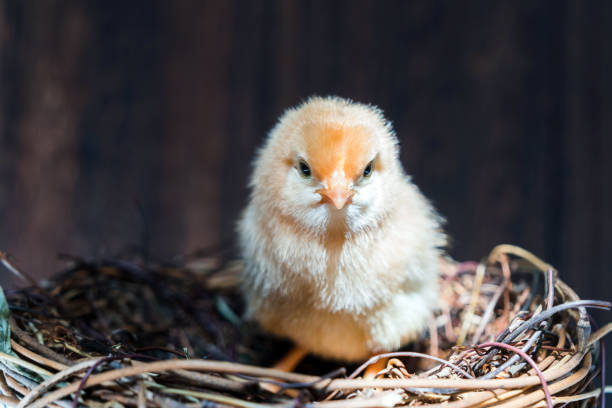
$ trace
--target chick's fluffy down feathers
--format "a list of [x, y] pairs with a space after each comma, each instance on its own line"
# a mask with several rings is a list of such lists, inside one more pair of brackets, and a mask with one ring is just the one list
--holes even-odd
[[[324, 357], [350, 361], [364, 359], [373, 353], [392, 350], [419, 336], [425, 327], [436, 302], [439, 259], [446, 239], [440, 227], [440, 219], [431, 205], [404, 173], [398, 158], [397, 140], [389, 124], [377, 108], [338, 98], [312, 98], [283, 115], [257, 156], [251, 183], [251, 198], [239, 224], [240, 241], [246, 266], [243, 275], [243, 290], [247, 304], [247, 314], [259, 322], [264, 329], [292, 340], [309, 351]], [[322, 201], [321, 190], [337, 179], [347, 180], [352, 196], [345, 206], [338, 209]], [[310, 175], [299, 174], [301, 162], [309, 164]], [[371, 176], [366, 178], [364, 171], [369, 162], [374, 163]]]

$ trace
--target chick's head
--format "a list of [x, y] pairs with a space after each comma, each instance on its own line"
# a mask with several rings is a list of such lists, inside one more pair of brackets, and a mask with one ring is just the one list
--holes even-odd
[[297, 107], [286, 111], [272, 131], [257, 158], [251, 183], [253, 199], [273, 214], [281, 214], [304, 228], [317, 231], [325, 229], [336, 223], [354, 232], [374, 225], [385, 213], [393, 199], [394, 184], [405, 177], [398, 159], [397, 140], [390, 125], [377, 108], [334, 97], [320, 98], [315, 96]]

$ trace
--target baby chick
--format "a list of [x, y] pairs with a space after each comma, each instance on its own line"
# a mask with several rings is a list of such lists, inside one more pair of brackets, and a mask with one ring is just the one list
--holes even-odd
[[240, 242], [245, 262], [243, 284], [248, 316], [254, 318], [266, 330], [292, 340], [299, 346], [319, 356], [348, 361], [362, 360], [374, 353], [394, 350], [419, 336], [427, 324], [437, 300], [437, 282], [440, 258], [446, 238], [440, 227], [441, 219], [427, 200], [404, 172], [398, 158], [398, 142], [390, 124], [377, 108], [336, 97], [314, 97], [299, 106], [286, 111], [272, 131], [257, 156], [250, 185], [252, 191], [249, 203], [239, 223]]

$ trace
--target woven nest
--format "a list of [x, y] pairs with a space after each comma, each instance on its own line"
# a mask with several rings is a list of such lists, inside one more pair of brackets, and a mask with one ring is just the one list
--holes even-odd
[[[6, 302], [0, 294], [0, 406], [37, 407], [372, 407], [386, 406], [497, 407], [549, 406], [554, 405], [595, 406], [601, 394], [603, 379], [600, 338], [612, 329], [612, 324], [593, 331], [587, 312], [588, 307], [610, 308], [608, 302], [580, 300], [571, 288], [561, 281], [552, 267], [521, 248], [505, 245], [496, 247], [483, 263], [460, 263], [448, 268], [441, 278], [440, 307], [423, 341], [402, 351], [388, 354], [387, 366], [373, 378], [360, 378], [366, 365], [379, 357], [356, 367], [309, 357], [292, 374], [268, 368], [290, 347], [287, 343], [270, 337], [240, 319], [242, 307], [237, 287], [241, 263], [224, 263], [211, 258], [187, 259], [179, 265], [152, 265], [141, 260], [91, 262], [75, 259], [72, 266], [46, 283], [7, 293]], [[4, 256], [0, 261], [18, 273]]]

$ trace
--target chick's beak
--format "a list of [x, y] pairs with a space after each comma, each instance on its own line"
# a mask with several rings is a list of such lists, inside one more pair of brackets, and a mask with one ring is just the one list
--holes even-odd
[[342, 209], [345, 205], [350, 204], [354, 191], [349, 190], [348, 186], [339, 184], [335, 184], [330, 186], [330, 188], [316, 190], [322, 197], [322, 202], [328, 202], [333, 204], [338, 210]]

